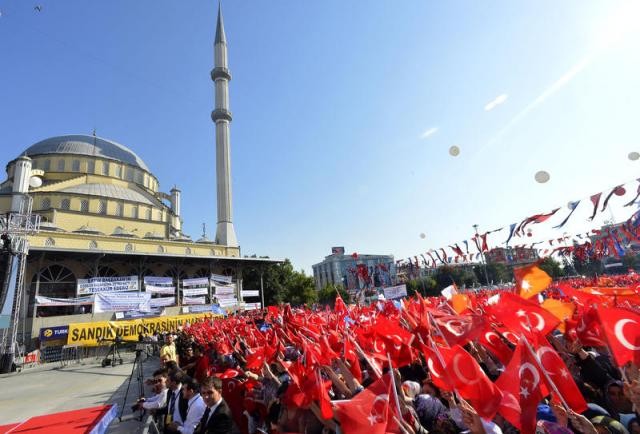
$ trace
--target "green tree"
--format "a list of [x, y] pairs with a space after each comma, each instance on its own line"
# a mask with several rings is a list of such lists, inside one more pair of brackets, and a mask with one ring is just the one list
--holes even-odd
[[351, 303], [351, 298], [349, 292], [341, 285], [331, 284], [327, 284], [325, 287], [318, 291], [317, 295], [319, 303], [326, 304], [333, 306], [335, 302], [336, 296], [339, 293], [345, 303]]
[[439, 291], [436, 290], [437, 284], [436, 280], [431, 277], [427, 276], [412, 280], [411, 280], [406, 283], [407, 287], [407, 292], [408, 296], [413, 296], [416, 292], [424, 296], [430, 296], [439, 295]]
[[[313, 278], [305, 275], [304, 271], [295, 271], [291, 263], [288, 259], [283, 262], [276, 264], [271, 264], [263, 268], [264, 296], [266, 305], [274, 305], [282, 303], [290, 303], [293, 305], [309, 304], [317, 301], [317, 294]], [[243, 270], [243, 287], [253, 289], [260, 288], [260, 268]]]
[[554, 279], [564, 276], [565, 274], [564, 270], [559, 262], [554, 259], [550, 257], [546, 257], [540, 262], [539, 267], [541, 269]]
[[467, 267], [453, 267], [446, 265], [438, 268], [434, 276], [436, 283], [435, 289], [437, 293], [453, 283], [460, 287], [462, 286], [471, 287], [478, 283], [479, 281], [473, 270]]

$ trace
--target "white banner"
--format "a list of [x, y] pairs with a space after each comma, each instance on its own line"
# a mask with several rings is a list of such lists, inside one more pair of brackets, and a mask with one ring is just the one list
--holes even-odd
[[203, 278], [197, 278], [185, 279], [181, 282], [183, 287], [194, 286], [199, 286], [204, 285], [208, 286], [209, 284], [209, 279], [205, 277]]
[[215, 297], [220, 300], [230, 299], [234, 299], [236, 298], [235, 294], [214, 294], [214, 298]]
[[127, 311], [131, 310], [146, 311], [150, 311], [150, 304], [151, 294], [145, 293], [100, 293], [95, 295], [94, 306], [94, 313], [121, 311]]
[[73, 298], [53, 298], [41, 296], [36, 296], [36, 303], [40, 306], [64, 306], [85, 305], [92, 304], [94, 300], [94, 296], [92, 295], [90, 296], [81, 297]]
[[251, 310], [260, 309], [261, 307], [261, 303], [257, 302], [259, 303], [245, 303], [244, 306], [245, 310]]
[[183, 297], [182, 302], [185, 305], [191, 305], [206, 304], [205, 297]]
[[185, 288], [182, 291], [183, 296], [208, 295], [209, 288]]
[[235, 290], [236, 291], [234, 286], [220, 286], [216, 285], [215, 288], [215, 293], [216, 295], [225, 294], [235, 294]]
[[221, 283], [231, 284], [232, 282], [232, 276], [227, 276], [215, 274], [211, 274], [211, 280], [216, 282]]
[[259, 290], [243, 290], [242, 292], [242, 296], [245, 297], [258, 297], [259, 295]]
[[147, 293], [156, 294], [175, 294], [175, 287], [173, 286], [159, 286], [147, 284], [145, 284], [145, 290]]
[[77, 294], [82, 295], [109, 292], [138, 291], [139, 288], [137, 276], [124, 276], [122, 277], [98, 277], [87, 279], [78, 279], [77, 288]]
[[383, 289], [384, 293], [386, 299], [394, 299], [403, 297], [407, 296], [406, 285], [407, 284], [403, 284], [403, 285], [394, 286], [392, 287], [388, 287]]
[[152, 308], [155, 307], [164, 307], [171, 306], [175, 305], [175, 297], [161, 297], [157, 298], [151, 298], [150, 301], [150, 305]]
[[234, 299], [226, 299], [218, 300], [219, 302], [218, 304], [222, 307], [236, 306], [238, 303], [237, 299], [233, 298]]
[[144, 280], [145, 285], [172, 285], [173, 283], [173, 278], [171, 277], [148, 276], [147, 275], [146, 277], [145, 275]]

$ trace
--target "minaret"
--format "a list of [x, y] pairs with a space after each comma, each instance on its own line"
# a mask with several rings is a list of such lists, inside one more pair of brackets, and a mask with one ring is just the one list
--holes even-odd
[[216, 243], [237, 248], [238, 244], [232, 220], [231, 164], [230, 155], [230, 124], [232, 117], [229, 108], [229, 93], [228, 88], [231, 77], [228, 67], [226, 36], [224, 30], [221, 6], [219, 5], [214, 46], [214, 68], [210, 73], [215, 86], [215, 107], [211, 116], [215, 124], [216, 134], [216, 167], [217, 189], [217, 216]]

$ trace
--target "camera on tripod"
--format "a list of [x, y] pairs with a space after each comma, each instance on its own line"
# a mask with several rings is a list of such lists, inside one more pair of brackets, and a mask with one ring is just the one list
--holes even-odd
[[123, 360], [118, 347], [122, 344], [123, 340], [121, 336], [116, 336], [115, 339], [100, 339], [99, 342], [112, 342], [112, 343], [107, 354], [101, 363], [102, 367], [110, 366], [114, 367], [118, 361], [121, 366], [123, 364]]

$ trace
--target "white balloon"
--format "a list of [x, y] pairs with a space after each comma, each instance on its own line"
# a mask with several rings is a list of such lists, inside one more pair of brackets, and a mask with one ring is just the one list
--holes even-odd
[[424, 233], [420, 233], [420, 235], [419, 235], [421, 239], [425, 239], [426, 238], [426, 234]]
[[633, 151], [635, 152], [631, 152], [628, 154], [628, 158], [633, 161], [640, 159], [640, 153]]
[[548, 172], [544, 171], [538, 171], [535, 175], [535, 180], [539, 183], [545, 183], [549, 181], [550, 180], [550, 176]]
[[460, 153], [460, 149], [458, 146], [454, 145], [449, 148], [449, 154], [454, 157], [459, 155]]

